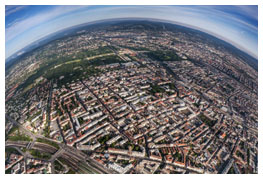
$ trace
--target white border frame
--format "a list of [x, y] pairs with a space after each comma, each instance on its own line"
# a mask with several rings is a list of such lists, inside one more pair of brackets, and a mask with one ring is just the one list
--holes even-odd
[[[1, 84], [0, 93], [1, 107], [0, 111], [1, 117], [0, 121], [1, 131], [1, 141], [2, 145], [0, 149], [1, 162], [0, 169], [2, 177], [10, 178], [19, 177], [16, 175], [5, 175], [4, 165], [5, 151], [4, 145], [5, 139], [4, 129], [5, 125], [5, 87], [5, 77], [4, 73], [5, 69], [5, 31], [2, 29], [5, 29], [5, 5], [258, 5], [258, 49], [263, 49], [263, 44], [262, 46], [263, 38], [263, 0], [97, 0], [93, 1], [85, 0], [0, 0], [0, 33], [1, 31], [0, 38], [0, 60], [1, 58], [0, 65], [1, 73], [0, 78]], [[258, 125], [258, 129], [260, 129], [263, 127], [261, 120], [263, 120], [263, 109], [262, 111], [263, 103], [263, 61], [263, 51], [258, 50], [258, 118], [259, 122]], [[163, 177], [173, 178], [178, 176], [183, 178], [198, 177], [210, 178], [211, 175], [204, 174], [202, 175], [124, 175], [109, 175], [111, 176], [103, 175], [77, 175], [77, 177], [100, 177], [98, 178], [111, 177], [117, 178], [126, 177], [130, 178], [133, 177], [152, 177], [156, 178]], [[258, 150], [258, 175], [240, 175], [237, 177], [262, 177], [263, 169], [263, 155], [261, 151], [263, 147], [262, 148], [263, 142], [262, 131], [258, 130], [258, 143], [259, 141]], [[48, 175], [18, 175], [23, 178], [27, 177], [31, 178], [40, 177], [40, 178], [50, 176]], [[216, 178], [223, 177], [236, 177], [237, 175], [215, 175], [211, 176]], [[73, 175], [56, 175], [56, 176], [69, 178]], [[52, 173], [50, 177], [55, 177]]]

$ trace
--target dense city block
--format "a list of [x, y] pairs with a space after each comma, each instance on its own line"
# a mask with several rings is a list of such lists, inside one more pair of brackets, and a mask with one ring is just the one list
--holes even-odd
[[229, 44], [202, 32], [179, 26], [166, 23], [146, 21], [123, 21], [82, 27], [73, 32], [18, 57], [17, 61], [6, 69], [6, 102], [5, 106], [6, 118], [6, 149], [5, 169], [6, 173], [141, 173], [149, 174], [162, 173], [180, 174], [189, 173], [257, 173], [258, 143], [258, 74], [254, 59]]

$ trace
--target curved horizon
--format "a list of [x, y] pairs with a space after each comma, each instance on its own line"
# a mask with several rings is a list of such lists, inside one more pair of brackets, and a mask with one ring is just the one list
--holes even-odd
[[[94, 23], [102, 21], [107, 21], [121, 19], [140, 19], [158, 21], [179, 25], [206, 33], [229, 43], [244, 52], [252, 56], [257, 59], [257, 36], [257, 10], [253, 15], [247, 16], [243, 12], [245, 11], [233, 11], [233, 9], [244, 9], [247, 11], [256, 6], [224, 6], [228, 8], [222, 9], [222, 7], [214, 6], [47, 6], [44, 7], [40, 6], [18, 6], [14, 7], [6, 6], [6, 59], [18, 53], [23, 49], [48, 36], [74, 27], [90, 23]], [[130, 12], [124, 11], [128, 9], [126, 8], [141, 11], [142, 7], [147, 13], [144, 12], [144, 17], [139, 13], [132, 17], [126, 15], [130, 15]], [[169, 9], [177, 10], [179, 9], [181, 14], [186, 13], [182, 16], [178, 16], [178, 10], [176, 15], [176, 17], [169, 12], [163, 12], [164, 9]], [[158, 18], [149, 11], [153, 9], [163, 15]], [[205, 23], [206, 17], [204, 12], [209, 12], [211, 16], [209, 21]], [[19, 19], [17, 19], [17, 15], [26, 14], [28, 15]], [[102, 11], [110, 15], [97, 14]], [[87, 15], [94, 12], [98, 15]], [[112, 11], [116, 11], [119, 13], [109, 13]], [[216, 14], [220, 14], [222, 16], [215, 17]], [[90, 17], [90, 19], [86, 21], [85, 17]], [[199, 18], [195, 17], [199, 13]], [[225, 11], [231, 11], [232, 15], [228, 12]], [[193, 21], [194, 17], [198, 20]], [[36, 10], [41, 12], [36, 13]], [[232, 22], [231, 25], [228, 21]], [[32, 10], [26, 10], [28, 8]], [[29, 11], [31, 13], [25, 13]], [[50, 12], [52, 8], [52, 13]], [[222, 27], [222, 29], [217, 27]]]

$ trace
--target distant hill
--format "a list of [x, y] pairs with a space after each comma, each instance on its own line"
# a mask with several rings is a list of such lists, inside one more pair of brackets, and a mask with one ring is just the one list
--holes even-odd
[[[129, 18], [125, 18], [123, 19], [110, 19], [92, 22], [79, 25], [68, 28], [54, 33], [34, 42], [13, 55], [6, 60], [5, 66], [6, 72], [12, 66], [20, 60], [29, 55], [34, 51], [42, 47], [43, 46], [48, 44], [55, 40], [69, 36], [78, 35], [77, 32], [84, 30], [92, 30], [101, 29], [105, 28], [109, 26], [116, 26], [116, 30], [126, 29], [143, 30], [152, 30], [153, 32], [157, 32], [162, 30], [177, 31], [181, 31], [185, 33], [192, 34], [198, 34], [205, 40], [210, 39], [214, 44], [222, 45], [230, 50], [231, 52], [239, 57], [246, 63], [257, 71], [258, 69], [258, 60], [227, 42], [211, 35], [205, 32], [180, 25], [173, 24], [169, 22], [162, 21], [158, 19], [151, 19]], [[24, 54], [19, 55], [22, 51]]]

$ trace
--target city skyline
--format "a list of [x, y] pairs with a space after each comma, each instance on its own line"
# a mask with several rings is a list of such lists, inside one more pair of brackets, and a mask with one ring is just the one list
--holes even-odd
[[258, 37], [257, 6], [6, 6], [6, 23], [5, 27], [6, 35], [6, 59], [27, 46], [38, 40], [58, 31], [77, 25], [94, 21], [118, 18], [151, 18], [169, 21], [187, 26], [203, 31], [228, 42], [256, 58], [258, 50], [257, 47]]

